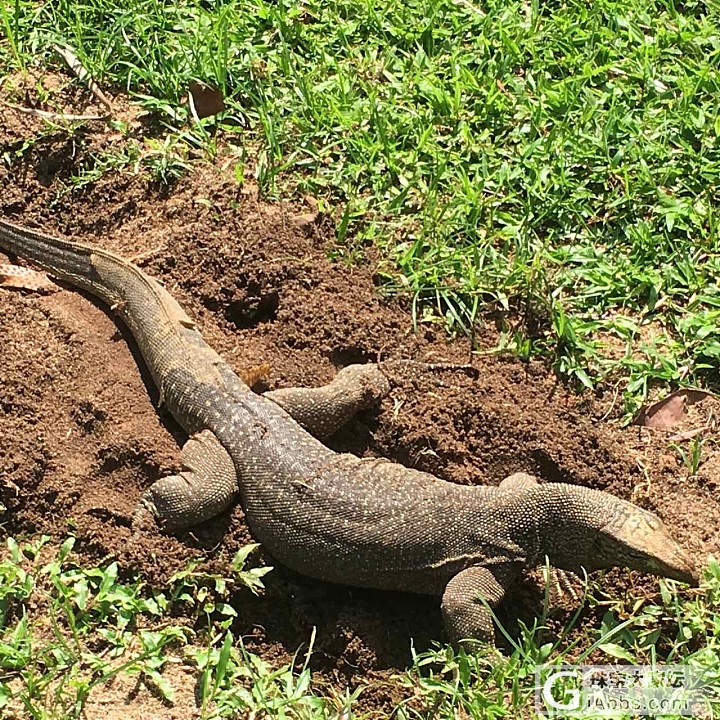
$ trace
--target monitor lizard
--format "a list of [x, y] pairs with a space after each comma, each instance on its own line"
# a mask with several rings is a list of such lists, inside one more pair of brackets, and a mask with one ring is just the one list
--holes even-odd
[[533, 476], [518, 472], [495, 486], [462, 486], [386, 460], [335, 453], [312, 434], [326, 435], [360, 404], [387, 391], [387, 381], [376, 364], [343, 368], [329, 388], [280, 390], [265, 396], [256, 394], [202, 338], [195, 324], [159, 282], [125, 259], [100, 248], [71, 242], [0, 220], [0, 246], [12, 255], [21, 256], [59, 278], [98, 297], [120, 316], [132, 333], [164, 403], [190, 437], [181, 451], [181, 473], [159, 479], [140, 497], [136, 519], [152, 515], [167, 531], [186, 528], [221, 513], [239, 496], [252, 534], [275, 558], [299, 573], [333, 583], [439, 595], [444, 622], [451, 641], [469, 638], [492, 642], [494, 634], [491, 612], [523, 569], [549, 561], [555, 567], [575, 572], [621, 566], [690, 583], [698, 581], [696, 568], [656, 515], [606, 492], [569, 484], [537, 482]]

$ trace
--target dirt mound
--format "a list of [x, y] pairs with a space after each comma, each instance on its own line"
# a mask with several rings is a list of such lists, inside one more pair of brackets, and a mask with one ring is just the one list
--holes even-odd
[[[344, 364], [379, 359], [472, 363], [478, 375], [456, 371], [427, 371], [400, 363], [391, 366], [392, 392], [379, 409], [364, 414], [332, 440], [335, 448], [371, 455], [380, 455], [456, 482], [496, 484], [508, 474], [524, 469], [550, 480], [578, 483], [610, 491], [658, 511], [684, 545], [698, 556], [720, 548], [720, 536], [707, 520], [720, 516], [713, 485], [702, 473], [690, 478], [663, 440], [601, 422], [606, 403], [570, 393], [541, 365], [483, 353], [471, 355], [467, 339], [448, 340], [440, 326], [423, 325], [413, 334], [410, 316], [399, 302], [382, 299], [373, 282], [373, 266], [355, 267], [328, 259], [335, 232], [330, 218], [309, 218], [312, 207], [265, 203], [218, 168], [203, 166], [168, 190], [139, 175], [111, 174], [79, 190], [67, 191], [68, 176], [89, 156], [112, 141], [103, 129], [79, 135], [49, 134], [22, 151], [22, 139], [38, 131], [34, 121], [23, 125], [10, 110], [0, 110], [0, 144], [18, 151], [0, 170], [0, 211], [13, 220], [104, 246], [132, 258], [161, 281], [199, 323], [208, 341], [238, 370], [269, 363], [268, 387], [322, 383]], [[127, 332], [99, 305], [79, 292], [64, 289], [45, 295], [0, 291], [0, 498], [8, 510], [2, 522], [8, 534], [49, 533], [60, 538], [73, 526], [80, 551], [91, 565], [117, 557], [124, 571], [160, 584], [190, 559], [204, 554], [210, 566], [222, 570], [236, 549], [250, 540], [240, 507], [192, 532], [170, 536], [148, 533], [139, 541], [130, 534], [130, 515], [141, 492], [159, 476], [174, 470], [183, 434], [162, 407]], [[267, 577], [267, 593], [257, 600], [243, 596], [235, 629], [266, 657], [289, 656], [317, 626], [315, 669], [334, 683], [353, 686], [408, 664], [411, 636], [420, 650], [442, 634], [437, 600], [327, 586], [279, 568]], [[374, 708], [387, 707], [395, 698], [378, 690], [368, 696]], [[617, 585], [635, 582], [618, 573]], [[482, 348], [492, 348], [492, 327]]]

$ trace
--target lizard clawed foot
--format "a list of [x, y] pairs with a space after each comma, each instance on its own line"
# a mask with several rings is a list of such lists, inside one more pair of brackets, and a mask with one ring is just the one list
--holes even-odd
[[556, 568], [551, 568], [550, 579], [554, 586], [555, 591], [560, 598], [567, 597], [575, 604], [580, 603], [583, 597], [585, 588], [585, 583], [579, 575], [573, 572]]
[[441, 609], [447, 633], [452, 644], [457, 647], [462, 647], [469, 653], [481, 643], [494, 644], [495, 632], [492, 612], [504, 598], [506, 590], [514, 575], [513, 569], [509, 566], [499, 565], [492, 568], [478, 565], [461, 571], [449, 581], [442, 596]]
[[131, 517], [131, 527], [133, 536], [140, 534], [140, 532], [157, 530], [158, 524], [156, 511], [146, 492], [140, 499]]
[[205, 430], [189, 438], [183, 448], [180, 459], [182, 467], [180, 473], [158, 479], [142, 496], [132, 518], [132, 528], [146, 527], [151, 518], [165, 530], [180, 530], [190, 527], [215, 516], [227, 508], [234, 500], [238, 490], [235, 467], [229, 454], [211, 431]]

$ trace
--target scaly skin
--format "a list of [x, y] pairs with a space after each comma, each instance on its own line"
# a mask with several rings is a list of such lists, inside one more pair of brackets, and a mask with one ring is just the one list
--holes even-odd
[[319, 436], [330, 432], [360, 405], [387, 392], [387, 381], [375, 365], [346, 367], [326, 389], [275, 391], [270, 398], [256, 395], [204, 341], [193, 323], [159, 283], [128, 262], [104, 250], [64, 241], [0, 220], [0, 247], [35, 263], [60, 278], [95, 295], [114, 309], [132, 332], [165, 404], [190, 437], [182, 452], [183, 472], [157, 481], [140, 500], [138, 517], [151, 512], [166, 528], [183, 528], [215, 516], [240, 496], [252, 534], [281, 562], [301, 573], [327, 581], [360, 586], [441, 595], [443, 615], [451, 639], [471, 638], [493, 640], [492, 618], [477, 596], [496, 606], [524, 567], [536, 565], [548, 558], [555, 567], [580, 572], [619, 565], [687, 582], [697, 581], [693, 565], [656, 516], [607, 493], [565, 484], [539, 484], [530, 475], [516, 474], [496, 487], [463, 487], [387, 461], [334, 453], [294, 420], [291, 414]]

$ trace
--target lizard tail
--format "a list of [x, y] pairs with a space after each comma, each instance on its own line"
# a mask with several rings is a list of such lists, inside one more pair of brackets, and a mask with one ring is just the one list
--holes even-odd
[[74, 285], [83, 288], [109, 302], [115, 300], [115, 294], [103, 290], [103, 284], [93, 263], [93, 255], [97, 254], [97, 250], [85, 245], [74, 243], [26, 228], [17, 226], [0, 218], [0, 247], [11, 254], [25, 258], [53, 275]]
[[142, 328], [144, 318], [152, 316], [151, 307], [171, 322], [176, 322], [186, 327], [195, 326], [176, 302], [156, 281], [130, 262], [111, 252], [98, 247], [72, 242], [34, 230], [19, 226], [0, 218], [0, 249], [28, 260], [54, 276], [86, 291], [102, 300], [113, 309], [119, 308], [121, 314], [133, 331], [153, 333], [153, 327]]
[[0, 219], [0, 246], [12, 254], [19, 255], [56, 274], [66, 274], [76, 275], [90, 272], [92, 265], [90, 259], [92, 252], [90, 247], [63, 240], [31, 229], [18, 226], [4, 219]]

